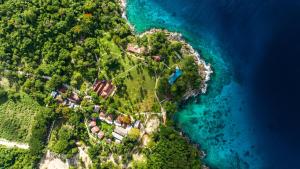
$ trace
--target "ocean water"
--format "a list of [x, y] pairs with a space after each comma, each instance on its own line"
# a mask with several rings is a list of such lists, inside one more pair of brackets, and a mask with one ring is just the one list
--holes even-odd
[[230, 169], [299, 169], [300, 151], [300, 113], [299, 109], [300, 101], [300, 79], [300, 23], [300, 1], [287, 0], [283, 1], [269, 0], [184, 0], [127, 0], [127, 17], [138, 33], [143, 32], [151, 28], [161, 28], [182, 33], [184, 37], [201, 55], [207, 62], [211, 64], [214, 71], [207, 93], [197, 98], [198, 102], [191, 101], [183, 107], [181, 111], [177, 113], [175, 119], [179, 127], [188, 135], [192, 142], [198, 143], [207, 154], [205, 161], [211, 168]]

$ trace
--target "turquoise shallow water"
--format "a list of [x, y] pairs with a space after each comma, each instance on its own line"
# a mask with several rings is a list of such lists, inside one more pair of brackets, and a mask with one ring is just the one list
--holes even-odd
[[185, 38], [195, 49], [199, 51], [205, 60], [212, 65], [214, 73], [209, 84], [208, 93], [199, 97], [199, 103], [190, 102], [176, 115], [175, 119], [179, 127], [191, 138], [192, 142], [200, 144], [202, 149], [206, 151], [207, 155], [205, 162], [214, 168], [231, 169], [245, 168], [258, 169], [265, 167], [264, 160], [264, 156], [259, 150], [260, 145], [256, 138], [261, 134], [255, 128], [255, 119], [252, 119], [248, 112], [247, 95], [245, 87], [241, 85], [234, 74], [232, 61], [229, 56], [226, 45], [221, 43], [214, 31], [210, 31], [205, 25], [196, 27], [182, 18], [176, 13], [171, 13], [164, 9], [160, 4], [150, 0], [129, 0], [127, 6], [127, 15], [129, 20], [139, 34], [151, 28], [163, 28], [182, 33]]

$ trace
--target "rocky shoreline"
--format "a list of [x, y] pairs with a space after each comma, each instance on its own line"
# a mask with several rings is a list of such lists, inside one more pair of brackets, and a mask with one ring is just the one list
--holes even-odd
[[208, 64], [202, 59], [200, 55], [190, 44], [185, 41], [182, 35], [182, 34], [175, 32], [171, 32], [165, 29], [156, 29], [154, 28], [139, 35], [139, 36], [143, 36], [148, 34], [152, 34], [158, 32], [163, 32], [167, 35], [169, 40], [172, 40], [181, 42], [183, 45], [183, 50], [187, 51], [186, 52], [186, 53], [190, 53], [193, 56], [196, 63], [199, 67], [199, 74], [204, 80], [200, 87], [200, 90], [194, 90], [189, 92], [184, 96], [184, 100], [186, 100], [191, 97], [196, 96], [201, 93], [206, 93], [208, 84], [207, 84], [210, 79], [210, 77], [213, 72], [213, 71], [210, 64]]
[[[184, 50], [185, 50], [193, 56], [196, 63], [199, 67], [199, 74], [204, 80], [201, 84], [200, 89], [198, 90], [193, 90], [188, 92], [184, 95], [183, 100], [187, 100], [192, 97], [194, 97], [200, 94], [201, 93], [205, 94], [207, 90], [208, 84], [208, 82], [213, 71], [210, 64], [208, 64], [203, 60], [198, 52], [188, 43], [186, 41], [183, 37], [181, 33], [175, 32], [171, 32], [165, 29], [159, 29], [153, 28], [139, 35], [139, 36], [143, 36], [148, 34], [152, 34], [158, 32], [163, 32], [167, 35], [168, 35], [169, 40], [175, 40], [181, 42], [184, 46]], [[131, 25], [127, 18], [126, 9], [126, 4], [127, 6], [126, 0], [120, 0], [121, 7], [122, 13], [122, 17], [127, 20], [127, 22], [131, 28], [134, 33], [135, 29], [133, 25]]]

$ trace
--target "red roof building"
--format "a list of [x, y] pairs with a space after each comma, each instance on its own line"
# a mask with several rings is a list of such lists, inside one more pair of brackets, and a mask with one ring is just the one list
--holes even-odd
[[105, 120], [108, 124], [112, 124], [113, 123], [113, 119], [112, 115], [108, 115]]
[[99, 127], [96, 126], [91, 129], [91, 130], [93, 134], [94, 134], [100, 131]]
[[98, 90], [100, 85], [102, 84], [97, 82], [96, 82], [93, 87], [93, 90], [96, 91]]
[[99, 95], [97, 96], [103, 96], [101, 97], [106, 98], [110, 96], [113, 92], [115, 88], [111, 82], [108, 82], [104, 80], [102, 81], [96, 80], [96, 81], [93, 86], [93, 90]]
[[102, 91], [105, 86], [106, 82], [101, 82], [99, 86], [98, 90], [96, 90], [96, 91], [99, 96], [101, 92], [102, 94]]
[[96, 125], [96, 121], [92, 121], [89, 123], [89, 127], [95, 127]]
[[99, 114], [99, 119], [101, 120], [105, 120], [106, 116], [104, 112], [102, 110]]
[[155, 59], [156, 62], [160, 62], [161, 60], [161, 56], [154, 56], [152, 57], [154, 61]]
[[134, 53], [141, 54], [145, 52], [145, 48], [143, 47], [139, 48], [138, 46], [132, 44], [128, 44], [127, 49], [128, 52]]
[[100, 131], [98, 134], [98, 138], [101, 139], [103, 139], [104, 135], [105, 135], [104, 132]]
[[118, 126], [122, 126], [122, 116], [121, 118], [120, 114], [114, 122], [115, 125]]

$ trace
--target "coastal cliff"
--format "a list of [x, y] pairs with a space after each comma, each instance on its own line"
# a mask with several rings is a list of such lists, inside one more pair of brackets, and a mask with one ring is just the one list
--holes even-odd
[[[188, 54], [189, 53], [193, 56], [196, 63], [198, 64], [199, 68], [199, 76], [201, 76], [203, 80], [199, 89], [195, 89], [187, 92], [183, 98], [183, 100], [187, 100], [191, 97], [195, 97], [201, 93], [205, 94], [207, 90], [208, 84], [207, 84], [213, 71], [210, 64], [207, 64], [204, 59], [202, 59], [200, 55], [190, 44], [185, 41], [181, 33], [175, 32], [171, 32], [167, 30], [153, 28], [139, 35], [141, 37], [151, 34], [159, 32], [162, 32], [168, 36], [168, 40], [172, 41], [173, 40], [181, 42], [183, 45], [183, 49], [181, 50], [185, 50]], [[120, 0], [120, 2], [122, 13], [122, 17], [127, 20], [127, 22], [132, 30], [134, 33], [135, 31], [134, 27], [127, 18], [126, 11], [126, 4], [127, 4], [126, 0]]]
[[[185, 101], [200, 94], [204, 94], [207, 92], [208, 82], [210, 81], [210, 77], [213, 72], [213, 71], [210, 64], [206, 63], [205, 61], [195, 49], [188, 43], [184, 39], [181, 33], [175, 32], [171, 32], [165, 29], [159, 29], [153, 28], [140, 34], [137, 36], [141, 37], [153, 34], [160, 32], [163, 32], [168, 38], [168, 40], [173, 41], [177, 41], [183, 44], [183, 45], [182, 49], [183, 53], [188, 53], [192, 55], [196, 64], [198, 65], [198, 69], [199, 75], [200, 76], [202, 80], [200, 85], [198, 89], [192, 89], [187, 91], [182, 98], [182, 101]], [[120, 0], [122, 11], [122, 17], [127, 20], [127, 22], [130, 26], [130, 27], [134, 33], [135, 31], [134, 25], [131, 24], [127, 17], [126, 12], [126, 0]], [[206, 155], [204, 151], [199, 152], [201, 159], [204, 159]], [[203, 164], [201, 168], [205, 169], [209, 169], [209, 167], [208, 166]], [[194, 146], [198, 148], [199, 149], [200, 148], [198, 144], [196, 144], [192, 146]], [[190, 139], [186, 136], [184, 136], [187, 141]], [[182, 131], [180, 134], [183, 135]]]

